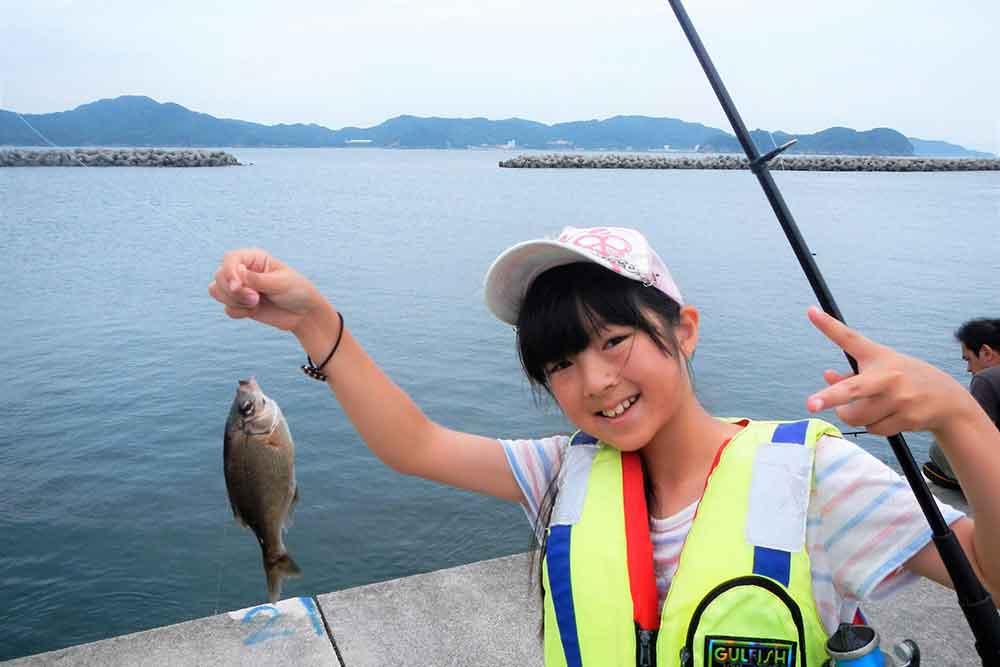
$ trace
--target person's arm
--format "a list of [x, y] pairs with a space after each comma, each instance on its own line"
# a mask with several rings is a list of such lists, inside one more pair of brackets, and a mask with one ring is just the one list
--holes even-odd
[[[444, 428], [428, 418], [404, 391], [379, 368], [345, 327], [339, 347], [323, 370], [330, 388], [364, 441], [378, 458], [394, 470], [520, 503], [524, 499], [498, 440]], [[293, 333], [309, 356], [318, 364], [328, 356], [340, 332], [341, 321], [333, 307], [307, 279], [261, 249], [246, 249], [227, 253], [209, 288], [210, 295], [225, 306], [226, 314], [235, 319], [249, 318]]]
[[[807, 407], [812, 413], [834, 407], [839, 418], [852, 426], [865, 426], [870, 433], [887, 436], [906, 431], [928, 431], [933, 434], [949, 459], [976, 518], [958, 520], [952, 528], [985, 587], [995, 595], [1000, 594], [1000, 488], [996, 482], [1000, 477], [1000, 434], [970, 394], [950, 376], [931, 365], [875, 343], [816, 308], [810, 308], [809, 318], [820, 331], [857, 361], [860, 372], [856, 375], [842, 375], [831, 370], [824, 372], [824, 378], [830, 386], [807, 398]], [[934, 545], [928, 545], [906, 563], [911, 570], [945, 584], [951, 585]]]
[[[1000, 527], [1000, 496], [997, 483], [1000, 478], [1000, 433], [977, 403], [970, 397], [965, 411], [958, 411], [933, 433], [946, 454], [976, 519], [961, 519], [952, 528], [977, 575], [996, 600], [1000, 598]], [[935, 546], [930, 543], [906, 564], [910, 569], [949, 587], [953, 585]]]

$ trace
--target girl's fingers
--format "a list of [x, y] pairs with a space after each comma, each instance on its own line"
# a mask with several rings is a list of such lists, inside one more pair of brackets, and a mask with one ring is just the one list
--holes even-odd
[[897, 406], [890, 397], [884, 395], [872, 396], [874, 397], [860, 399], [837, 408], [836, 413], [839, 419], [853, 426], [862, 426], [871, 431], [872, 425], [880, 423], [896, 413]]
[[223, 257], [222, 264], [217, 275], [217, 282], [231, 293], [236, 293], [243, 285], [243, 273], [248, 266], [252, 271], [267, 272], [282, 267], [281, 263], [271, 257], [266, 251], [256, 248], [244, 248], [229, 252]]
[[208, 291], [211, 296], [224, 305], [244, 308], [257, 306], [259, 302], [259, 294], [253, 290], [248, 288], [242, 287], [234, 291], [229, 291], [222, 287], [218, 278], [209, 285]]
[[828, 385], [833, 385], [846, 379], [854, 376], [854, 374], [843, 375], [831, 369], [827, 369], [823, 374], [824, 379]]
[[830, 340], [847, 353], [859, 361], [878, 348], [879, 345], [821, 310], [815, 306], [811, 306], [807, 312], [808, 318], [813, 325]]
[[904, 422], [904, 421], [898, 413], [892, 413], [877, 422], [867, 425], [867, 430], [873, 434], [883, 436], [891, 436], [910, 429]]
[[268, 294], [282, 291], [286, 288], [288, 281], [288, 272], [279, 270], [265, 271], [258, 271], [242, 265], [239, 270], [242, 284], [249, 290]]
[[256, 308], [245, 308], [227, 305], [225, 308], [225, 312], [230, 318], [237, 319], [250, 318], [254, 316], [256, 312]]
[[834, 384], [814, 394], [807, 399], [807, 409], [813, 412], [839, 407], [861, 399], [873, 397], [883, 392], [892, 378], [887, 374], [870, 371], [857, 375], [847, 376]]

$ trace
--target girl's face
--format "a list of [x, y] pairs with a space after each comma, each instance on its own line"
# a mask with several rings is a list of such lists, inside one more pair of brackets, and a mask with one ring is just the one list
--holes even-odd
[[[690, 398], [692, 391], [683, 361], [665, 354], [646, 333], [627, 326], [608, 325], [595, 334], [585, 349], [569, 358], [552, 363], [547, 367], [550, 390], [566, 416], [579, 428], [622, 451], [635, 451], [646, 445], [673, 419], [678, 409]], [[697, 328], [697, 312], [689, 306], [682, 310], [681, 322], [676, 329], [680, 353], [688, 357], [693, 350]]]

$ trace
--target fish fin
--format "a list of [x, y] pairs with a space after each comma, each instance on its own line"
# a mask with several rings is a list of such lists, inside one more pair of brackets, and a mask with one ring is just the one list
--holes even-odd
[[233, 517], [238, 524], [243, 527], [250, 527], [243, 518], [240, 513], [236, 505], [231, 501], [230, 502], [231, 508], [233, 513]]
[[287, 446], [287, 441], [284, 436], [284, 432], [280, 428], [276, 428], [269, 434], [265, 440], [267, 444], [277, 449], [280, 449]]
[[233, 446], [229, 431], [228, 422], [224, 435], [224, 444], [223, 469], [227, 492], [227, 494], [234, 517], [238, 524], [244, 527], [248, 527], [248, 525], [241, 515], [237, 506], [233, 499], [234, 497], [234, 487], [233, 476], [229, 464], [230, 452]]
[[301, 576], [301, 570], [289, 554], [285, 553], [272, 563], [265, 565], [265, 570], [267, 578], [268, 596], [270, 604], [278, 601], [281, 595], [282, 584], [283, 578]]
[[288, 510], [282, 526], [282, 531], [285, 532], [288, 528], [294, 524], [293, 511], [299, 500], [299, 495], [298, 488], [297, 485], [292, 499], [289, 504]]

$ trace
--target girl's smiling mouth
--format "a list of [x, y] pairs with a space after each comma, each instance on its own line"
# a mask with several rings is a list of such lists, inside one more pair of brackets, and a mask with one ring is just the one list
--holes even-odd
[[625, 399], [613, 407], [596, 412], [595, 415], [611, 419], [615, 419], [622, 416], [627, 411], [640, 399], [640, 393]]

